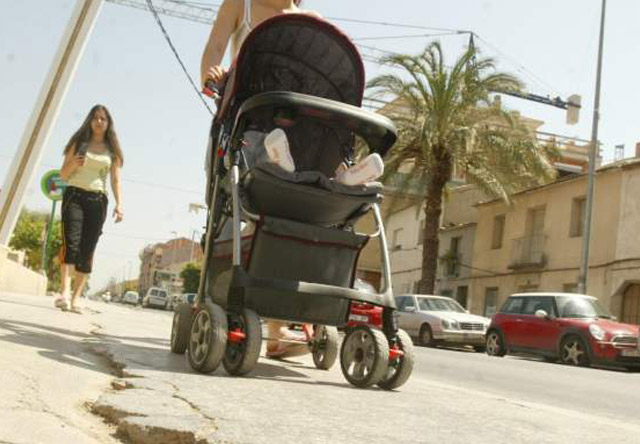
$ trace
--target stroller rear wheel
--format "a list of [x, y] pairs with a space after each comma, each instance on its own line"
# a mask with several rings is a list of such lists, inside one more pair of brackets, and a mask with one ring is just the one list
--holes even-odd
[[210, 373], [217, 369], [225, 353], [227, 338], [227, 319], [224, 311], [219, 305], [206, 303], [196, 314], [191, 325], [188, 352], [188, 360], [191, 367], [195, 370], [202, 373]]
[[178, 354], [183, 354], [186, 350], [189, 344], [189, 335], [193, 316], [192, 305], [185, 303], [179, 304], [174, 313], [172, 326], [170, 347], [171, 345], [171, 352]]
[[355, 386], [364, 388], [375, 384], [382, 380], [386, 374], [388, 366], [389, 349], [388, 342], [384, 334], [379, 330], [371, 328], [367, 326], [357, 326], [348, 332], [342, 344], [340, 354], [342, 371], [348, 382]]
[[314, 333], [311, 345], [312, 356], [316, 368], [323, 370], [328, 370], [332, 367], [336, 360], [338, 355], [339, 347], [338, 348], [339, 336], [338, 331], [336, 327], [317, 325], [314, 329]]
[[386, 390], [391, 390], [399, 387], [407, 381], [412, 372], [415, 360], [413, 343], [409, 335], [404, 330], [398, 329], [396, 337], [396, 348], [403, 353], [398, 354], [394, 357], [393, 349], [391, 350], [389, 362], [386, 375], [378, 384], [379, 387]]
[[238, 376], [243, 375], [251, 371], [256, 365], [260, 353], [262, 342], [262, 333], [260, 319], [254, 311], [249, 309], [243, 309], [242, 314], [238, 315], [230, 313], [228, 322], [229, 328], [226, 350], [223, 360], [223, 366], [229, 374]]

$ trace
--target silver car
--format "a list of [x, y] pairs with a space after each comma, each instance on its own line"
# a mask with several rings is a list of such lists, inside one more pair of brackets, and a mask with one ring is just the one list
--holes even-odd
[[425, 346], [448, 345], [469, 345], [479, 352], [485, 352], [485, 334], [491, 320], [481, 316], [470, 314], [456, 301], [448, 297], [428, 295], [404, 295], [395, 297], [399, 316], [399, 327], [405, 330], [411, 336], [418, 339], [418, 343]]

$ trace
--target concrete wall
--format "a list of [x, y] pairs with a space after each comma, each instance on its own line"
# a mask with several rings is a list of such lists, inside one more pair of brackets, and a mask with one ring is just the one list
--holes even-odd
[[47, 286], [47, 278], [41, 274], [29, 269], [13, 260], [9, 259], [9, 250], [7, 247], [0, 245], [0, 292], [7, 292], [24, 293], [34, 295], [45, 295]]

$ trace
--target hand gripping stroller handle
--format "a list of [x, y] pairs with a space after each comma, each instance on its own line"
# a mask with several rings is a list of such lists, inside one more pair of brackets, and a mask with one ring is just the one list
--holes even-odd
[[242, 123], [252, 115], [271, 111], [274, 115], [278, 112], [284, 110], [295, 118], [304, 117], [319, 121], [330, 127], [343, 128], [349, 129], [364, 139], [369, 147], [370, 152], [384, 156], [397, 140], [397, 131], [393, 122], [384, 116], [354, 106], [331, 100], [308, 95], [291, 92], [276, 91], [258, 94], [246, 100], [242, 105], [237, 115], [234, 132], [242, 128]]
[[214, 81], [210, 79], [206, 81], [202, 91], [203, 94], [213, 99], [217, 99], [220, 95], [220, 88]]

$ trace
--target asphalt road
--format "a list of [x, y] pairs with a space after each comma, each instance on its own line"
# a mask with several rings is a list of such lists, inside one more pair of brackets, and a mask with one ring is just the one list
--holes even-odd
[[508, 356], [503, 358], [490, 357], [483, 353], [477, 353], [467, 350], [416, 347], [416, 363], [413, 378], [454, 385], [465, 389], [547, 405], [640, 424], [640, 373], [617, 369], [595, 368], [580, 368], [546, 362], [535, 357]]

